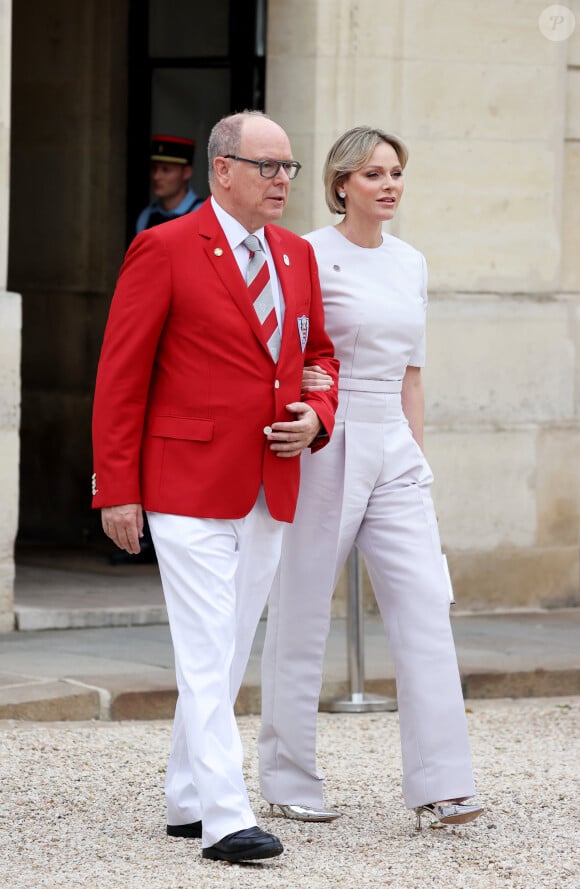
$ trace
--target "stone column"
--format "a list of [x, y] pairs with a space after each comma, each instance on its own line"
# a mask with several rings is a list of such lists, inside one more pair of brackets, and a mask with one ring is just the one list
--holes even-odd
[[19, 476], [20, 374], [21, 303], [19, 294], [6, 292], [9, 208], [11, 49], [11, 0], [1, 0], [0, 5], [0, 357], [0, 609], [0, 633], [14, 629], [13, 599], [14, 577], [14, 546], [18, 522]]

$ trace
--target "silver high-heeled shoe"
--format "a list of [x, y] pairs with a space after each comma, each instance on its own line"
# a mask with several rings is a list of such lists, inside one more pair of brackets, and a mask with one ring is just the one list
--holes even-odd
[[297, 820], [307, 822], [329, 822], [341, 817], [341, 813], [329, 810], [320, 810], [306, 806], [297, 805], [275, 804], [270, 804], [270, 815], [275, 815], [274, 808], [279, 809], [282, 816], [288, 819]]
[[428, 825], [432, 828], [438, 828], [443, 827], [449, 824], [462, 824], [473, 820], [480, 816], [484, 810], [482, 806], [471, 804], [455, 802], [441, 802], [437, 803], [427, 804], [414, 808], [417, 818], [416, 829], [421, 831], [421, 817], [423, 813], [435, 819]]

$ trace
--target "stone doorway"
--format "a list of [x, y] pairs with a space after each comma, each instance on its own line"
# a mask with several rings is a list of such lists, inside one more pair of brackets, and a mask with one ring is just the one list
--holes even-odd
[[[16, 550], [16, 611], [26, 596], [25, 569], [98, 571], [111, 547], [101, 533], [99, 516], [90, 509], [91, 444], [90, 421], [93, 386], [103, 330], [116, 275], [125, 250], [134, 233], [136, 215], [148, 201], [148, 162], [150, 135], [159, 130], [195, 138], [198, 145], [193, 185], [202, 196], [208, 195], [205, 149], [210, 128], [221, 115], [243, 107], [264, 107], [266, 0], [237, 4], [228, 0], [215, 0], [210, 6], [189, 0], [86, 0], [14, 0], [12, 42], [12, 109], [8, 289], [22, 295], [22, 337], [19, 522]], [[42, 577], [37, 574], [35, 582], [39, 600]]]

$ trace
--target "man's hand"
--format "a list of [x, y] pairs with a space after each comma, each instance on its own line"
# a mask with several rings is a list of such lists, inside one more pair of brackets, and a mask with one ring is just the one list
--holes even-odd
[[139, 540], [143, 535], [143, 513], [141, 504], [128, 504], [124, 505], [103, 508], [101, 512], [103, 531], [120, 548], [130, 553], [137, 554], [141, 551]]
[[272, 432], [268, 437], [271, 449], [276, 452], [277, 456], [285, 458], [297, 456], [307, 447], [311, 444], [321, 430], [322, 426], [317, 414], [308, 404], [301, 402], [296, 402], [285, 406], [287, 410], [297, 416], [296, 420], [288, 422], [277, 422], [272, 425]]

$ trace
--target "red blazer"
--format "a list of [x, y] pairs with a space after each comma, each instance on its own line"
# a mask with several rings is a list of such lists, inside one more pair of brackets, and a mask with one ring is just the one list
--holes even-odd
[[[299, 458], [277, 458], [270, 449], [263, 429], [276, 421], [296, 419], [284, 409], [289, 402], [305, 400], [314, 408], [327, 432], [332, 432], [337, 401], [338, 362], [325, 329], [315, 256], [308, 242], [277, 226], [266, 225], [266, 236], [275, 262], [286, 306], [278, 365], [271, 358], [239, 268], [209, 200], [197, 212], [140, 233], [130, 245], [119, 276], [105, 332], [97, 376], [93, 417], [93, 507], [141, 503], [146, 510], [201, 517], [239, 518], [251, 511], [262, 483], [272, 517], [290, 522], [294, 516], [299, 484]], [[336, 379], [329, 392], [313, 392], [300, 399], [303, 364], [319, 364]], [[324, 438], [313, 449], [324, 446]]]

